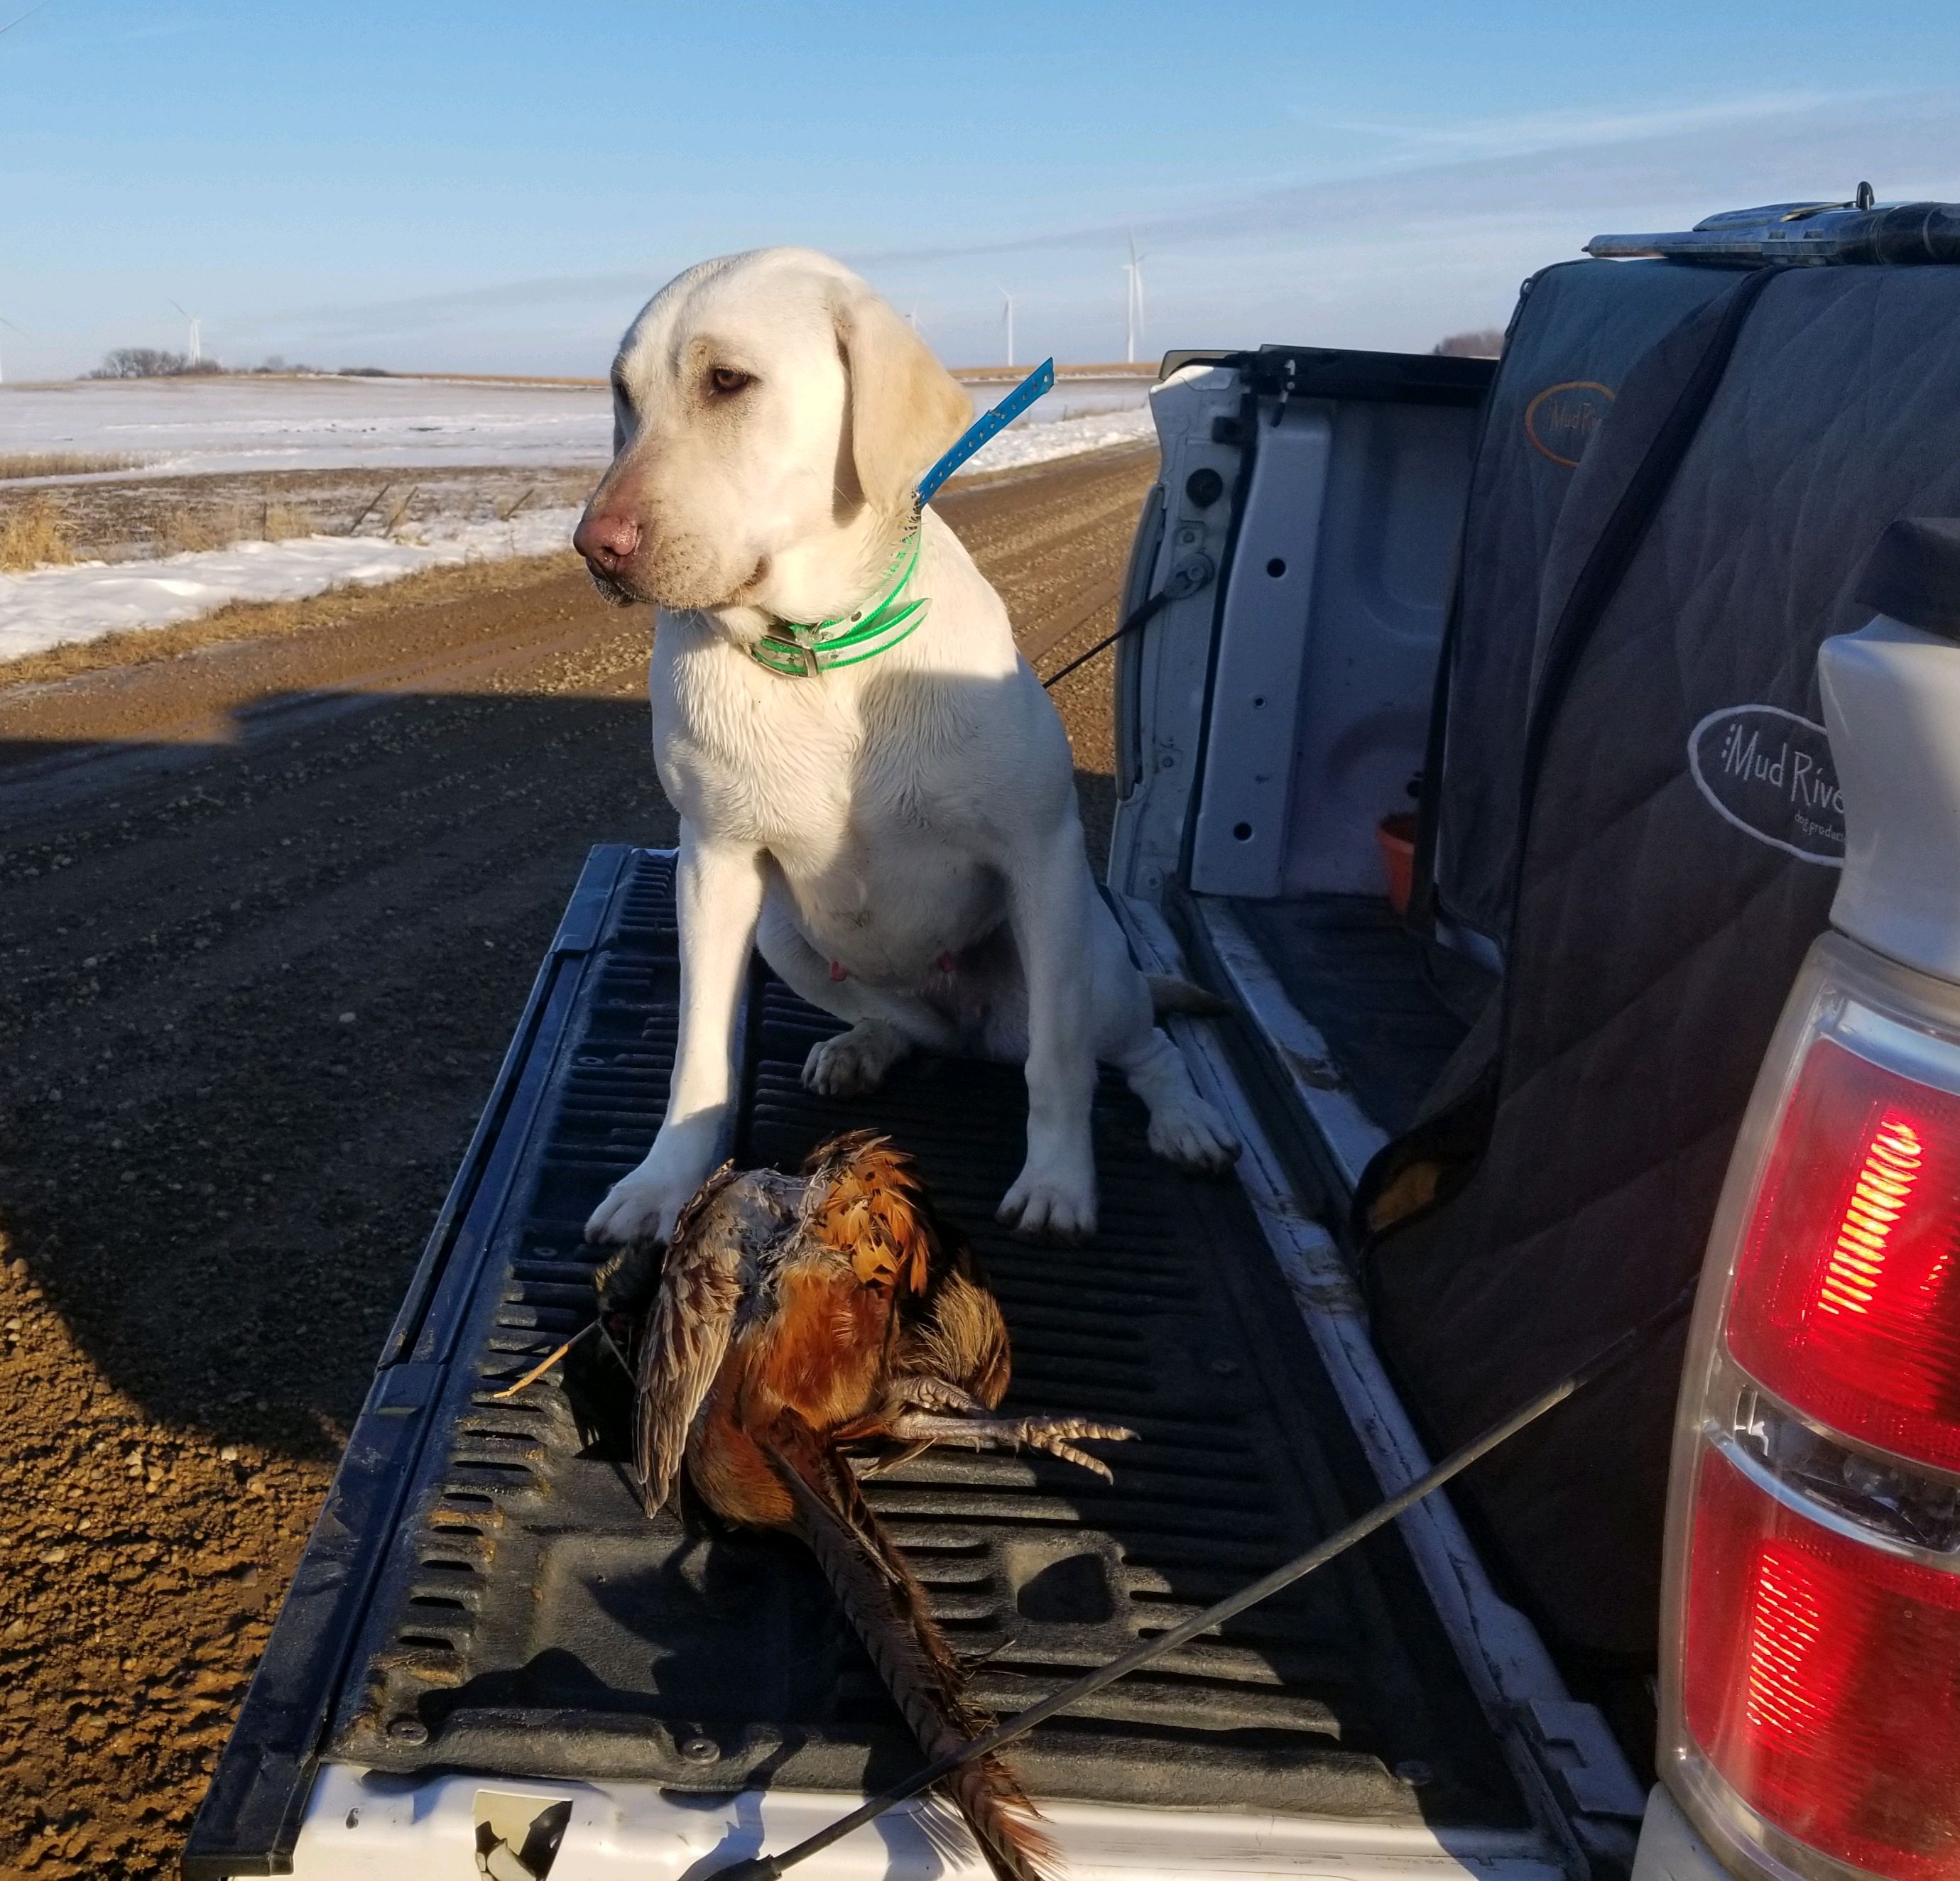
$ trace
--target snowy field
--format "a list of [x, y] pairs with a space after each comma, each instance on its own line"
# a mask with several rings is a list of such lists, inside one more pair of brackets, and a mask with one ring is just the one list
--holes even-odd
[[603, 387], [463, 384], [430, 380], [231, 377], [78, 383], [0, 390], [0, 453], [54, 452], [136, 457], [141, 467], [121, 475], [517, 464], [603, 463], [610, 454], [610, 403]]
[[[0, 453], [54, 450], [141, 456], [145, 466], [120, 477], [253, 471], [602, 464], [610, 454], [610, 416], [606, 395], [597, 388], [462, 384], [430, 380], [322, 380], [90, 384], [0, 391]], [[161, 559], [82, 563], [0, 577], [0, 661], [126, 631], [171, 625], [232, 603], [298, 600], [339, 585], [383, 584], [422, 569], [470, 561], [550, 553], [568, 547], [578, 510], [555, 506], [520, 513], [508, 522], [455, 519], [426, 522], [393, 537], [318, 535], [285, 541], [251, 541]], [[1144, 381], [1066, 380], [973, 459], [962, 476], [992, 473], [1152, 437]], [[973, 386], [979, 409], [1005, 396], [1012, 383], [1004, 379]]]
[[[1139, 388], [1138, 403], [1133, 408], [1036, 422], [1032, 412], [984, 446], [959, 474], [997, 473], [1090, 450], [1156, 438], [1152, 415], [1141, 402], [1144, 388]], [[987, 400], [978, 399], [975, 406], [983, 409]]]
[[[103, 382], [0, 388], [0, 455], [48, 452], [136, 457], [139, 466], [116, 476], [304, 469], [436, 468], [447, 466], [603, 464], [611, 451], [610, 399], [603, 387], [463, 383], [415, 379], [243, 377]], [[1002, 469], [1057, 454], [1015, 454], [1036, 431], [1135, 416], [1147, 395], [1144, 380], [1065, 380], [975, 460], [977, 468]], [[1011, 380], [979, 380], [972, 388], [981, 409], [1007, 395]]]

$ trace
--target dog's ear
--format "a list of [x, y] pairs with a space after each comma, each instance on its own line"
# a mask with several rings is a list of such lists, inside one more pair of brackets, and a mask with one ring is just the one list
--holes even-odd
[[867, 500], [880, 509], [904, 508], [923, 473], [956, 441], [973, 419], [972, 399], [915, 333], [882, 298], [867, 291], [838, 302], [835, 311], [836, 329], [849, 380], [847, 415], [850, 447], [858, 482]]

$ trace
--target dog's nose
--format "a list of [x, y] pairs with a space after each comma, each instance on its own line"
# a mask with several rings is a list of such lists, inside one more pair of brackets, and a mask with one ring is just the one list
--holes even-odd
[[587, 513], [577, 527], [573, 539], [574, 549], [587, 562], [607, 574], [616, 574], [628, 562], [638, 545], [641, 533], [638, 521], [616, 513]]

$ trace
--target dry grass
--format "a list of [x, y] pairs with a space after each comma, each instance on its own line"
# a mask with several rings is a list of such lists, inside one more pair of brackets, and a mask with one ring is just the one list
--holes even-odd
[[0, 571], [21, 572], [41, 566], [72, 563], [76, 558], [74, 542], [65, 513], [55, 500], [43, 495], [0, 518]]
[[263, 505], [259, 533], [267, 541], [282, 541], [310, 536], [320, 532], [320, 526], [310, 513], [302, 507], [270, 501]]
[[240, 542], [256, 539], [282, 541], [313, 534], [320, 527], [310, 511], [302, 507], [269, 501], [258, 504], [234, 504], [202, 510], [177, 509], [164, 511], [154, 532], [158, 552], [164, 555], [224, 548]]
[[83, 475], [140, 468], [143, 460], [137, 457], [57, 452], [31, 453], [0, 454], [0, 481]]
[[235, 505], [222, 509], [200, 511], [179, 508], [166, 511], [159, 520], [155, 536], [159, 552], [164, 555], [223, 548], [240, 539], [247, 533], [242, 508]]

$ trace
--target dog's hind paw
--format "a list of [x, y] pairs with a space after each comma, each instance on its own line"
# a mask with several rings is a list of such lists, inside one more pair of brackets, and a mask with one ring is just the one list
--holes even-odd
[[1194, 1093], [1174, 1101], [1161, 1103], [1150, 1115], [1147, 1138], [1153, 1153], [1188, 1172], [1217, 1174], [1228, 1170], [1241, 1154], [1241, 1144], [1225, 1121], [1209, 1103]]
[[878, 1089], [890, 1070], [910, 1050], [911, 1041], [896, 1027], [879, 1020], [861, 1020], [841, 1034], [819, 1042], [808, 1054], [801, 1077], [806, 1087], [822, 1096], [843, 1098], [866, 1095]]

